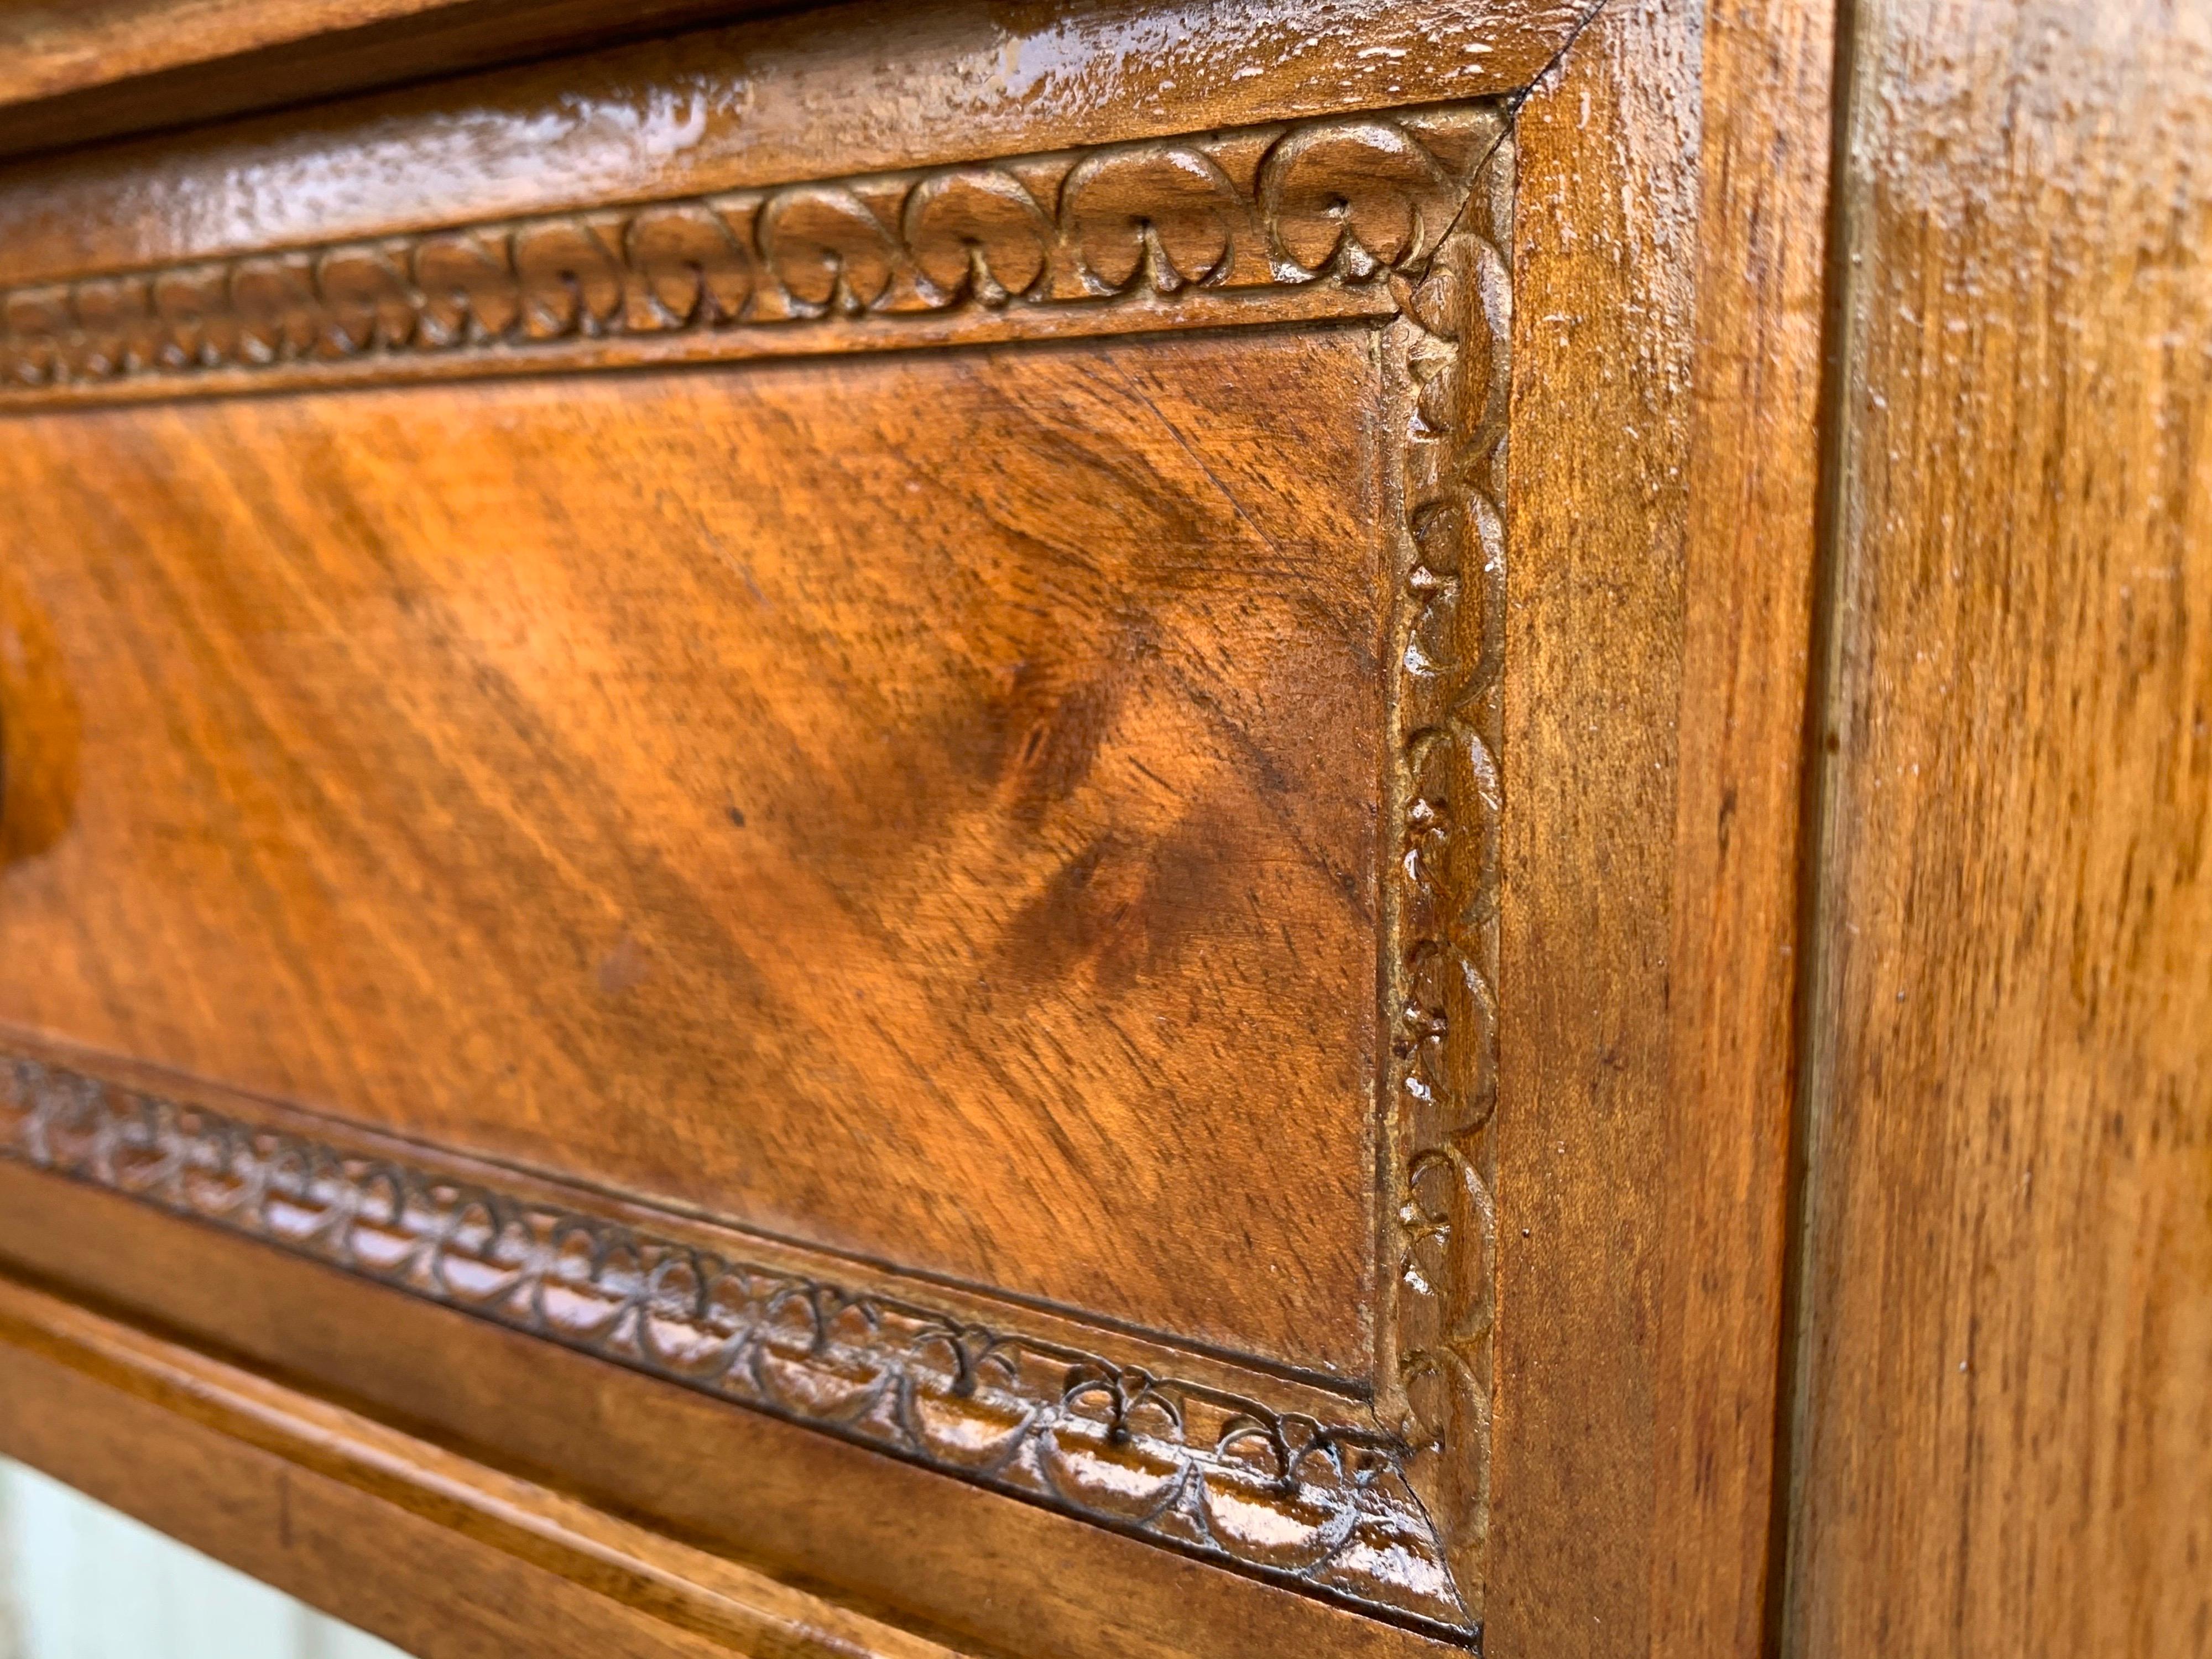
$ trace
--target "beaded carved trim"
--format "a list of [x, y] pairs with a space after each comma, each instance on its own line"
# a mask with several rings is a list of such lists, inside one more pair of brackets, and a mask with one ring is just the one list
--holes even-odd
[[1487, 1555], [1494, 1270], [1504, 492], [1510, 308], [1511, 145], [1498, 107], [1469, 104], [531, 219], [0, 294], [0, 402], [253, 389], [268, 384], [779, 354], [1250, 321], [1373, 318], [1381, 356], [1391, 674], [1383, 775], [1384, 1173], [1374, 1416], [1329, 1422], [794, 1272], [728, 1259], [613, 1221], [21, 1061], [0, 1060], [0, 1153], [294, 1249], [489, 1319], [1209, 1559], [1462, 1639], [1478, 1630]]
[[250, 1237], [498, 1323], [1115, 1528], [1347, 1602], [1449, 1628], [1464, 1621], [1433, 1527], [1404, 1478], [1402, 1448], [1371, 1425], [1330, 1424], [885, 1297], [705, 1251], [597, 1216], [221, 1115], [29, 1060], [0, 1060], [0, 1155]]
[[1424, 270], [1467, 198], [1470, 173], [1498, 128], [1493, 107], [1464, 104], [1385, 116], [1350, 117], [450, 228], [81, 278], [0, 292], [0, 402], [149, 395], [617, 363], [723, 359], [1155, 328], [1389, 314], [1392, 276]]

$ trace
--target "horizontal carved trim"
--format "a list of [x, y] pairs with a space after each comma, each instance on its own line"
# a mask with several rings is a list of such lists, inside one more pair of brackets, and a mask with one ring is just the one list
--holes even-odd
[[855, 1291], [779, 1267], [740, 1261], [583, 1211], [216, 1113], [29, 1059], [0, 1057], [0, 1155], [254, 1238], [475, 1316], [1271, 1580], [1444, 1634], [1464, 1635], [1468, 1621], [1429, 1515], [1408, 1483], [1402, 1443], [1367, 1425], [1277, 1411], [1223, 1389], [1161, 1376], [1066, 1346], [997, 1330], [900, 1298]]
[[1382, 116], [1359, 116], [448, 228], [362, 242], [269, 252], [0, 292], [0, 402], [146, 396], [448, 374], [822, 352], [1007, 337], [1395, 313], [1388, 276], [1424, 266], [1458, 216], [1498, 117], [1490, 105], [1461, 105]]

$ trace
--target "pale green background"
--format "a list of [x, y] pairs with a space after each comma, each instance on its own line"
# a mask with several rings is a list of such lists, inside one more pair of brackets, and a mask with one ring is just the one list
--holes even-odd
[[0, 1460], [0, 1659], [404, 1659], [398, 1649], [338, 1623], [27, 1468]]

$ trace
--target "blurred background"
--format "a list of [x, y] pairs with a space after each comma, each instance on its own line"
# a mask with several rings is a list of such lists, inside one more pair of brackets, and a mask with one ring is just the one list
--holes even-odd
[[21, 1465], [0, 1460], [0, 1659], [405, 1659], [398, 1649], [330, 1619]]

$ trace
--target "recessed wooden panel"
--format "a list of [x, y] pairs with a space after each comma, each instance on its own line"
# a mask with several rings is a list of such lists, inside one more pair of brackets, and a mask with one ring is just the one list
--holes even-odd
[[1331, 330], [203, 404], [13, 420], [6, 453], [7, 641], [21, 687], [0, 913], [0, 1018], [411, 1135], [706, 1209], [754, 1226], [1308, 1366], [1364, 1376], [1370, 1363], [1381, 628], [1371, 329]]

